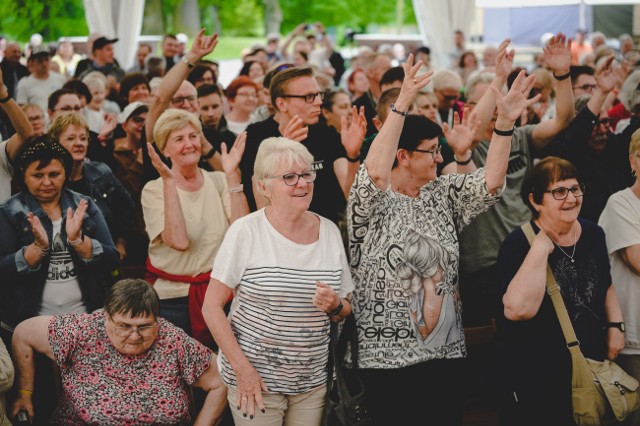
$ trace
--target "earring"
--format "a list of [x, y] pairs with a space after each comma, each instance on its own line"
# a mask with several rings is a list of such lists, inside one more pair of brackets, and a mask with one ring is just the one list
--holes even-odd
[[636, 173], [635, 169], [631, 169], [631, 173], [634, 178], [636, 177]]

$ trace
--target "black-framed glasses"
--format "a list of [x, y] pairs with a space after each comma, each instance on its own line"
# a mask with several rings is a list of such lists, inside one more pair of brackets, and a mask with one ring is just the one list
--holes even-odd
[[606, 127], [610, 127], [612, 122], [611, 118], [605, 117], [597, 120], [597, 124], [599, 125], [603, 125]]
[[131, 117], [132, 122], [139, 125], [145, 123], [146, 119], [144, 117], [138, 116], [133, 116], [135, 117]]
[[137, 327], [127, 324], [117, 324], [111, 320], [114, 327], [114, 331], [117, 336], [123, 338], [127, 338], [131, 336], [135, 331], [141, 338], [146, 338], [151, 337], [156, 326], [157, 322], [154, 321], [154, 323], [150, 325]]
[[431, 154], [432, 158], [435, 160], [437, 156], [437, 155], [441, 153], [442, 149], [439, 144], [437, 146], [432, 149], [428, 150], [420, 149], [416, 148], [411, 150], [412, 151]]
[[597, 86], [594, 84], [582, 84], [584, 85], [577, 86], [573, 86], [573, 89], [581, 89], [586, 92], [590, 92], [589, 93], [596, 89]]
[[314, 182], [316, 178], [316, 170], [308, 170], [301, 173], [288, 173], [281, 175], [273, 176], [269, 176], [269, 178], [281, 178], [287, 186], [294, 186], [298, 184], [300, 178], [302, 178], [305, 182], [310, 183]]
[[580, 183], [579, 185], [575, 185], [571, 187], [558, 187], [551, 190], [545, 191], [545, 193], [551, 193], [554, 199], [559, 200], [565, 200], [570, 192], [572, 193], [574, 197], [578, 198], [583, 196], [585, 191], [585, 185]]
[[322, 101], [324, 100], [325, 94], [324, 92], [319, 92], [315, 93], [312, 93], [304, 95], [298, 95], [284, 94], [279, 97], [286, 98], [297, 98], [304, 99], [305, 102], [310, 104], [314, 102], [315, 98], [317, 97]]
[[197, 100], [197, 98], [194, 94], [190, 96], [184, 96], [174, 97], [170, 100], [171, 104], [175, 106], [179, 106], [183, 104], [186, 99], [190, 104], [195, 104]]

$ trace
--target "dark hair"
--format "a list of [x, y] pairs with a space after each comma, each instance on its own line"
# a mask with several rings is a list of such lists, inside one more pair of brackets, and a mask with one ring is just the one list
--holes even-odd
[[582, 184], [579, 172], [573, 164], [566, 160], [558, 157], [548, 156], [537, 163], [525, 177], [521, 190], [521, 197], [523, 201], [529, 208], [533, 214], [534, 218], [538, 218], [538, 212], [531, 203], [529, 199], [529, 194], [533, 194], [533, 199], [536, 204], [541, 204], [544, 194], [552, 183], [568, 179], [575, 179]]
[[262, 68], [264, 72], [264, 67], [260, 61], [251, 60], [244, 63], [242, 68], [239, 73], [239, 76], [249, 76], [249, 72], [251, 67], [254, 63], [258, 63]]
[[292, 67], [277, 73], [272, 79], [269, 87], [272, 103], [275, 109], [278, 109], [276, 102], [276, 99], [286, 94], [285, 91], [290, 81], [302, 77], [313, 77], [313, 72], [311, 68], [307, 67]]
[[129, 92], [135, 87], [141, 84], [146, 85], [147, 89], [150, 91], [149, 81], [143, 73], [139, 72], [125, 74], [120, 82], [120, 89], [119, 94], [122, 101], [125, 105], [129, 103], [128, 98]]
[[390, 104], [396, 101], [400, 93], [401, 88], [392, 88], [382, 92], [379, 100], [377, 105], [376, 114], [380, 122], [384, 123], [389, 112], [390, 108]]
[[213, 83], [216, 84], [217, 82], [216, 74], [212, 68], [208, 65], [198, 63], [194, 67], [189, 73], [186, 79], [195, 86], [197, 82], [203, 79], [205, 73], [210, 72], [213, 78]]
[[168, 39], [172, 39], [177, 40], [177, 38], [175, 34], [169, 33], [167, 34], [165, 34], [163, 38], [163, 42], [167, 40]]
[[300, 54], [305, 61], [306, 63], [308, 60], [308, 54], [305, 52], [301, 50], [297, 51], [296, 53]]
[[404, 79], [405, 75], [404, 69], [400, 66], [396, 66], [388, 69], [382, 76], [379, 83], [380, 89], [384, 85], [388, 85], [393, 83], [398, 82], [402, 83]]
[[73, 165], [73, 160], [69, 152], [56, 141], [47, 134], [27, 139], [24, 144], [16, 159], [16, 166], [22, 173], [22, 178], [24, 177], [24, 173], [30, 164], [38, 161], [37, 171], [49, 165], [53, 159], [61, 162], [64, 168], [66, 177], [69, 178]]
[[166, 70], [166, 61], [164, 57], [161, 57], [152, 55], [148, 55], [145, 59], [145, 65], [147, 72], [147, 78], [150, 79], [154, 77], [161, 77]]
[[[92, 101], [92, 96], [89, 88], [85, 83], [78, 79], [72, 78], [65, 83], [62, 87], [64, 89], [69, 89], [71, 90], [80, 96], [83, 96], [86, 100], [87, 105]], [[54, 108], [49, 107], [53, 110]], [[57, 99], [56, 102], [57, 105]]]
[[335, 101], [335, 97], [339, 94], [343, 94], [348, 96], [347, 92], [341, 88], [329, 89], [325, 91], [325, 96], [321, 106], [321, 108], [331, 112]]
[[254, 88], [257, 95], [260, 90], [260, 86], [248, 77], [246, 76], [240, 76], [231, 81], [224, 92], [229, 100], [234, 100], [236, 96], [239, 89], [248, 86]]
[[55, 110], [56, 105], [58, 104], [59, 100], [62, 96], [70, 94], [70, 95], [74, 95], [78, 96], [78, 93], [74, 90], [69, 89], [65, 88], [62, 88], [55, 91], [49, 95], [48, 102], [48, 109], [51, 110]]
[[418, 47], [414, 52], [414, 56], [415, 56], [419, 53], [424, 53], [422, 54], [430, 55], [430, 48], [426, 46], [420, 46], [422, 47]]
[[223, 96], [222, 91], [218, 85], [214, 84], [202, 84], [204, 85], [200, 85], [197, 89], [197, 97], [199, 98], [211, 95], [212, 94], [217, 94], [222, 98]]
[[116, 314], [128, 314], [132, 317], [140, 317], [146, 315], [152, 315], [157, 318], [159, 311], [159, 298], [156, 292], [153, 288], [147, 281], [140, 279], [129, 278], [120, 280], [113, 285], [107, 294], [104, 306], [104, 311], [111, 317]]
[[478, 63], [477, 58], [474, 52], [470, 50], [467, 50], [462, 53], [459, 59], [458, 66], [460, 69], [464, 68], [464, 61], [466, 56], [472, 55], [476, 61], [476, 65]]
[[571, 65], [570, 68], [570, 76], [572, 84], [575, 84], [579, 76], [584, 74], [592, 76], [595, 74], [595, 70], [591, 66], [585, 65]]
[[417, 148], [422, 141], [432, 139], [442, 135], [442, 128], [437, 124], [422, 115], [417, 115], [411, 114], [406, 117], [400, 137], [398, 147], [398, 149], [403, 149], [411, 151]]
[[521, 71], [525, 70], [525, 76], [528, 76], [529, 74], [524, 67], [515, 67], [510, 73], [507, 78], [507, 84], [508, 90], [510, 90], [513, 83]]

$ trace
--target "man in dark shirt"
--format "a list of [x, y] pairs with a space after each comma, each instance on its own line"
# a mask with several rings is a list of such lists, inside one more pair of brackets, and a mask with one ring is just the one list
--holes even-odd
[[245, 151], [240, 165], [245, 193], [251, 209], [255, 210], [264, 206], [266, 201], [262, 195], [258, 193], [257, 183], [252, 180], [255, 158], [260, 144], [265, 138], [282, 136], [301, 142], [314, 156], [313, 168], [317, 173], [310, 210], [338, 223], [343, 215], [347, 196], [358, 167], [360, 150], [366, 129], [366, 123], [363, 110], [360, 114], [353, 113], [353, 120], [349, 127], [344, 126], [341, 135], [333, 129], [318, 123], [320, 114], [323, 95], [310, 69], [293, 67], [282, 71], [274, 76], [270, 86], [271, 99], [276, 112], [275, 116], [251, 125], [247, 129], [247, 139]]
[[0, 64], [0, 67], [2, 71], [2, 78], [10, 96], [15, 100], [15, 90], [17, 83], [20, 79], [29, 75], [28, 69], [20, 63], [21, 55], [21, 50], [18, 43], [8, 43], [6, 49], [4, 58]]

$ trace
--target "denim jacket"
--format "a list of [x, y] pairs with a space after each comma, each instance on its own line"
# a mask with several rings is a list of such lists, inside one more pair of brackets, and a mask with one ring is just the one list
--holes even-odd
[[[27, 213], [31, 211], [38, 217], [47, 233], [49, 241], [53, 241], [53, 224], [36, 199], [27, 191], [15, 195], [0, 205], [0, 320], [10, 326], [14, 327], [23, 320], [38, 315], [40, 308], [50, 260], [50, 255], [45, 256], [40, 265], [32, 269], [27, 263], [24, 256], [25, 247], [34, 242], [34, 236], [27, 220]], [[69, 248], [76, 272], [83, 300], [88, 312], [102, 307], [106, 292], [113, 282], [111, 273], [118, 265], [119, 257], [102, 214], [96, 205], [87, 197], [63, 188], [60, 199], [62, 218], [61, 233], [62, 241], [67, 244], [66, 229], [65, 225], [67, 208], [71, 207], [74, 212], [81, 199], [87, 199], [89, 204], [83, 220], [82, 229], [83, 235], [89, 237], [92, 243], [92, 257], [86, 260], [79, 257], [73, 248]]]
[[135, 217], [135, 207], [133, 199], [108, 166], [103, 163], [91, 161], [87, 159], [83, 165], [83, 177], [86, 181], [87, 185], [90, 189], [90, 196], [103, 214], [114, 242], [117, 242], [118, 238], [122, 238], [126, 240], [133, 228]]

